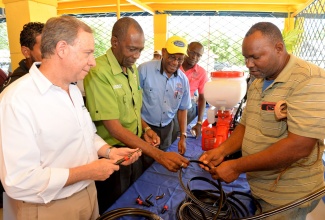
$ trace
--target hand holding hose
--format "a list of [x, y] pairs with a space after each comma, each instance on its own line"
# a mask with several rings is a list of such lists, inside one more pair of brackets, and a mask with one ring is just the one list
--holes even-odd
[[211, 168], [209, 172], [210, 173], [212, 178], [214, 179], [223, 181], [227, 183], [230, 183], [237, 179], [241, 173], [236, 168], [236, 160], [229, 160], [221, 163], [219, 166]]
[[[219, 147], [208, 151], [206, 151], [200, 156], [199, 161], [200, 161], [212, 168], [217, 166], [224, 160], [225, 156], [224, 157], [222, 151], [220, 147]], [[201, 168], [207, 170], [205, 171], [209, 171], [209, 169], [207, 167], [200, 164], [200, 166]]]

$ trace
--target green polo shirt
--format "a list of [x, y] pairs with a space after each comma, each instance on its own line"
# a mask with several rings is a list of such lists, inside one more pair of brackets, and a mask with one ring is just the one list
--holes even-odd
[[86, 104], [91, 116], [91, 117], [95, 124], [97, 129], [97, 133], [110, 145], [124, 145], [123, 143], [111, 136], [111, 135], [104, 126], [102, 122], [104, 120], [109, 120], [118, 119], [122, 125], [122, 126], [140, 137], [142, 134], [141, 118], [142, 92], [139, 83], [139, 77], [137, 69], [135, 65], [133, 65], [133, 72], [129, 69], [127, 69], [127, 74], [124, 74], [121, 67], [115, 57], [111, 49], [109, 49], [105, 54], [97, 58], [96, 59], [96, 66], [92, 68], [84, 80], [84, 85], [86, 96]]
[[[312, 152], [308, 157], [301, 159], [289, 167], [284, 171], [278, 170], [255, 172], [248, 172], [247, 177], [253, 195], [275, 206], [282, 205], [302, 197], [324, 186], [322, 156], [324, 150], [325, 126], [325, 70], [291, 55], [289, 62], [272, 84], [262, 91], [263, 79], [256, 79], [249, 87], [247, 103], [240, 123], [245, 126], [245, 133], [242, 148], [243, 156], [249, 155], [262, 151], [281, 139], [287, 137], [288, 131], [298, 135], [318, 139], [318, 143]], [[267, 103], [274, 104], [281, 100], [287, 101], [287, 118], [280, 120], [276, 120], [273, 109], [265, 110], [261, 110], [261, 105]]]

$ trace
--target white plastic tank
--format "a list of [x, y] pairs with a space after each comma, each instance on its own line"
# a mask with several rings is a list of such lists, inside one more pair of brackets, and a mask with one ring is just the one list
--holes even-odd
[[231, 109], [238, 104], [245, 95], [246, 94], [247, 86], [246, 78], [243, 72], [237, 71], [217, 71], [211, 73], [211, 81], [207, 82], [204, 88], [204, 94], [205, 98], [210, 105], [216, 107], [216, 110], [227, 110]]

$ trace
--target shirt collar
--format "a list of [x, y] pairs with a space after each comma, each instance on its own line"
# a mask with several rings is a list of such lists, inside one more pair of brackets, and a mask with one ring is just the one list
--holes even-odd
[[41, 62], [34, 62], [30, 69], [30, 73], [32, 78], [36, 85], [36, 86], [39, 90], [41, 94], [43, 94], [50, 89], [50, 88], [53, 84], [40, 72], [39, 67], [41, 66]]
[[[112, 51], [111, 47], [108, 51], [107, 49], [106, 55], [109, 63], [110, 63], [113, 75], [115, 75], [123, 73], [122, 67], [121, 67]], [[131, 67], [127, 68], [127, 71], [131, 70], [131, 73], [134, 73], [134, 67], [135, 69], [134, 65]]]
[[290, 58], [287, 64], [284, 68], [279, 74], [278, 77], [273, 81], [276, 82], [287, 82], [289, 80], [290, 76], [291, 75], [286, 73], [290, 72], [290, 69], [292, 69], [295, 63], [297, 58], [293, 55], [290, 55]]
[[181, 71], [185, 73], [189, 71], [193, 72], [195, 72], [193, 71], [198, 72], [198, 64], [195, 64], [194, 66], [186, 71], [184, 69], [182, 65], [181, 64], [180, 70], [181, 68]]

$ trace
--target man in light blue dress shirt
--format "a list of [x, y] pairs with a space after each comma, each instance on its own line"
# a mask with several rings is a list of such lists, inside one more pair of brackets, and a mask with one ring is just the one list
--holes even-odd
[[146, 131], [151, 128], [157, 133], [161, 140], [160, 149], [165, 150], [171, 145], [172, 138], [173, 119], [177, 113], [181, 133], [178, 145], [178, 150], [180, 154], [184, 154], [186, 149], [186, 137], [187, 115], [187, 109], [191, 108], [190, 89], [188, 80], [185, 74], [179, 69], [184, 60], [187, 49], [187, 43], [185, 39], [177, 36], [173, 36], [167, 40], [165, 48], [162, 49], [162, 60], [154, 60], [141, 64], [138, 68], [140, 76], [140, 85], [143, 90], [143, 102], [141, 114], [143, 120], [150, 126], [143, 129]]

